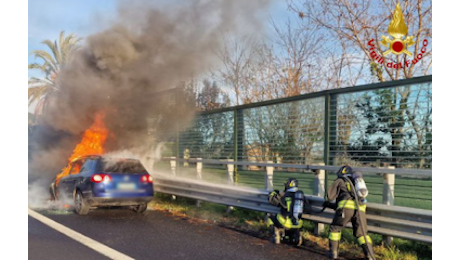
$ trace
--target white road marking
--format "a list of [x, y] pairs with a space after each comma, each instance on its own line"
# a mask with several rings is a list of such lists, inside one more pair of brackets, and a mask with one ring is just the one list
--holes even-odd
[[48, 226], [86, 246], [112, 259], [119, 260], [135, 260], [135, 259], [117, 251], [101, 243], [83, 235], [71, 229], [48, 218], [44, 216], [29, 208], [28, 211], [28, 215]]

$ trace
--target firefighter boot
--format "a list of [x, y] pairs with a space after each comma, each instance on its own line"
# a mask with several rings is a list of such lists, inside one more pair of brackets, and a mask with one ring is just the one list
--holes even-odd
[[270, 232], [272, 236], [271, 241], [272, 242], [276, 244], [280, 244], [280, 239], [281, 241], [280, 234], [280, 230], [276, 227], [272, 225], [271, 227], [270, 225]]
[[299, 229], [296, 229], [294, 232], [292, 240], [292, 244], [297, 247], [302, 245], [303, 241], [302, 236]]
[[372, 246], [369, 247], [365, 244], [361, 245], [361, 246], [365, 255], [365, 259], [372, 260], [374, 260], [373, 255], [374, 257], [374, 254]]
[[338, 253], [339, 245], [339, 241], [335, 241], [329, 240], [329, 249], [328, 256], [332, 259], [338, 259]]
[[[285, 232], [284, 237], [282, 234], [281, 236], [284, 242], [288, 243], [288, 244], [297, 246], [298, 240], [299, 239], [297, 235], [296, 229], [287, 229], [289, 230], [285, 230]], [[299, 233], [300, 235], [300, 232]]]
[[[274, 225], [270, 225], [269, 227], [270, 241], [271, 242], [276, 244], [277, 238], [276, 240], [277, 235], [276, 228]], [[279, 232], [278, 233], [279, 235]]]

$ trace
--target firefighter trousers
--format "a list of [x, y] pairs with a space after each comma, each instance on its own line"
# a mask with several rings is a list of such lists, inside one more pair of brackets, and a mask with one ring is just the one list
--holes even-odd
[[366, 256], [368, 256], [372, 248], [368, 248], [366, 244], [366, 239], [369, 244], [372, 244], [372, 240], [367, 234], [367, 224], [365, 212], [361, 211], [362, 221], [359, 217], [358, 213], [358, 209], [352, 209], [345, 208], [341, 209], [337, 209], [336, 213], [330, 227], [329, 239], [330, 249], [333, 255], [337, 256], [338, 252], [342, 229], [351, 221], [353, 229], [353, 234], [357, 239], [358, 243], [363, 249]]

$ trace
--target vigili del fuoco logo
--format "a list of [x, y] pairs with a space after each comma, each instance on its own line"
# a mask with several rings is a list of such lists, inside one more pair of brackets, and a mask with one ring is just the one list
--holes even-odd
[[[388, 28], [388, 34], [391, 36], [381, 35], [382, 41], [378, 42], [374, 39], [368, 40], [368, 45], [371, 59], [381, 65], [383, 65], [389, 68], [398, 69], [405, 67], [409, 67], [410, 64], [415, 64], [422, 59], [428, 44], [428, 40], [424, 39], [422, 43], [422, 47], [416, 57], [411, 60], [409, 59], [404, 62], [395, 63], [391, 61], [388, 62], [384, 59], [391, 54], [398, 55], [404, 54], [412, 58], [413, 54], [408, 48], [414, 45], [414, 36], [407, 36], [408, 30], [404, 20], [404, 17], [399, 3], [398, 3], [393, 14], [393, 17]], [[383, 48], [381, 49], [386, 49], [382, 54], [378, 53], [376, 46], [379, 42]]]

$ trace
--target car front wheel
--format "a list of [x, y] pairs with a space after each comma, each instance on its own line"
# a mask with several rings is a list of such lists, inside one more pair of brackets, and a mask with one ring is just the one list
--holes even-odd
[[78, 215], [87, 215], [89, 212], [90, 208], [89, 206], [84, 199], [81, 192], [79, 191], [77, 191], [75, 195], [74, 200], [75, 210]]

